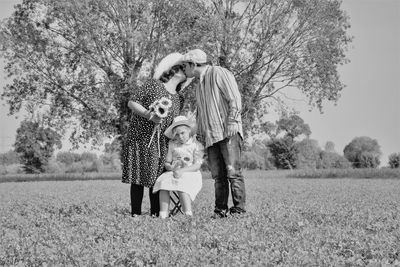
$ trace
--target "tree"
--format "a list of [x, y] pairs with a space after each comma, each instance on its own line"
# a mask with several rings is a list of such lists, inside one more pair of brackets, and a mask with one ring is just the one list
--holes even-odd
[[37, 108], [49, 107], [44, 115], [44, 123], [61, 132], [65, 128], [73, 129], [70, 139], [76, 146], [80, 142], [85, 142], [91, 139], [94, 144], [99, 144], [103, 136], [123, 135], [130, 115], [127, 104], [130, 95], [140, 83], [142, 79], [151, 76], [156, 62], [167, 53], [183, 49], [190, 44], [201, 43], [205, 32], [210, 32], [204, 6], [201, 1], [191, 1], [184, 3], [178, 0], [165, 1], [149, 0], [112, 1], [100, 0], [61, 1], [51, 0], [24, 0], [22, 4], [18, 4], [12, 17], [3, 24], [1, 29], [2, 43], [2, 55], [7, 60], [6, 70], [15, 80], [6, 86], [3, 95], [10, 106], [10, 113], [18, 112], [24, 101], [34, 103]]
[[344, 156], [352, 163], [353, 167], [358, 168], [375, 168], [379, 166], [381, 153], [380, 147], [377, 140], [373, 139], [369, 137], [364, 136], [362, 137], [357, 137], [352, 140], [349, 144], [345, 146], [344, 151]]
[[334, 152], [335, 150], [335, 144], [331, 141], [327, 141], [325, 144], [325, 151], [328, 152]]
[[324, 150], [326, 151], [321, 151], [320, 156], [319, 164], [316, 168], [323, 169], [328, 169], [335, 168], [344, 169], [351, 168], [352, 164], [343, 156], [342, 156], [335, 152], [328, 151]]
[[43, 127], [40, 122], [24, 120], [22, 121], [20, 127], [17, 129], [15, 145], [14, 143], [15, 150], [19, 155], [25, 171], [31, 173], [44, 172], [44, 167], [52, 155], [56, 147], [61, 148], [61, 136], [52, 129]]
[[5, 88], [3, 95], [10, 107], [10, 114], [17, 113], [25, 102], [32, 102], [39, 108], [48, 107], [44, 123], [54, 129], [73, 129], [70, 140], [76, 144], [92, 139], [94, 144], [100, 143], [102, 136], [124, 135], [129, 114], [126, 103], [130, 95], [141, 82], [152, 74], [156, 62], [167, 53], [174, 51], [184, 51], [190, 48], [201, 47], [214, 58], [215, 63], [231, 70], [238, 79], [243, 98], [243, 118], [245, 129], [249, 129], [255, 119], [263, 115], [267, 107], [274, 101], [280, 101], [279, 93], [286, 88], [297, 87], [308, 99], [310, 105], [321, 109], [324, 100], [337, 102], [343, 87], [337, 72], [337, 66], [347, 62], [345, 52], [351, 39], [347, 36], [348, 18], [340, 8], [340, 0], [316, 0], [304, 1], [296, 0], [276, 1], [199, 0], [187, 1], [129, 0], [125, 1], [87, 0], [58, 1], [54, 0], [23, 0], [22, 4], [17, 5], [14, 14], [0, 27], [2, 55], [6, 60], [6, 70], [13, 79]]
[[243, 1], [232, 0], [222, 1], [217, 0], [212, 1], [213, 11], [216, 17], [216, 43], [210, 42], [211, 50], [219, 64], [232, 70], [239, 82], [242, 91], [244, 106], [243, 115], [247, 130], [256, 116], [262, 116], [265, 112], [264, 99], [269, 103], [273, 100], [280, 101], [280, 94], [287, 88], [296, 87], [307, 97], [310, 105], [322, 109], [323, 100], [337, 101], [344, 86], [339, 79], [337, 67], [346, 62], [345, 52], [352, 37], [347, 36], [346, 31], [350, 26], [347, 15], [340, 9], [341, 1], [337, 0], [312, 0], [308, 1], [294, 0], [280, 1], [276, 0], [268, 1], [259, 1], [255, 0]]
[[390, 168], [400, 168], [400, 153], [393, 153], [389, 155], [389, 164]]
[[296, 143], [297, 150], [298, 152], [296, 166], [299, 169], [317, 169], [320, 163], [320, 155], [321, 149], [319, 146], [317, 141], [312, 139], [307, 138]]
[[292, 169], [296, 168], [296, 166], [298, 151], [292, 138], [288, 137], [284, 137], [271, 140], [268, 146], [274, 159], [274, 165], [279, 169]]
[[296, 138], [300, 138], [302, 136], [309, 137], [311, 133], [309, 125], [305, 123], [302, 118], [295, 114], [290, 115], [284, 114], [283, 117], [276, 121], [275, 125], [270, 122], [266, 122], [261, 125], [261, 127], [267, 134], [271, 139], [268, 145], [269, 150], [273, 156], [275, 165], [278, 168], [288, 169], [292, 169], [296, 167], [298, 162], [298, 154], [299, 150], [296, 144]]

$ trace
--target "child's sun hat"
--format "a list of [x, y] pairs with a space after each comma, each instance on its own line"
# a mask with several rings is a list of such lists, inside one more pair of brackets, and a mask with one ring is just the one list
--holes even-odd
[[190, 120], [185, 116], [183, 116], [182, 115], [174, 118], [173, 123], [165, 130], [164, 135], [168, 137], [169, 139], [173, 139], [174, 135], [173, 134], [173, 129], [176, 127], [184, 125], [189, 127], [191, 129], [191, 133], [194, 134], [196, 130], [196, 126], [194, 121]]

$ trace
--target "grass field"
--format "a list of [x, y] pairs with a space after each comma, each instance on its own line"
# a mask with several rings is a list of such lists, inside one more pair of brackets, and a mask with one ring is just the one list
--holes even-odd
[[[0, 183], [0, 211], [1, 215], [0, 246], [0, 265], [37, 266], [57, 265], [98, 266], [146, 266], [150, 265], [169, 266], [326, 266], [400, 266], [400, 179], [327, 179], [265, 178], [259, 172], [248, 173], [246, 184], [248, 213], [241, 218], [210, 219], [213, 208], [213, 181], [207, 177], [203, 181], [203, 188], [194, 204], [194, 218], [178, 216], [163, 221], [146, 215], [136, 218], [129, 217], [129, 186], [116, 180], [16, 182]], [[143, 210], [149, 210], [148, 194], [144, 197]]]

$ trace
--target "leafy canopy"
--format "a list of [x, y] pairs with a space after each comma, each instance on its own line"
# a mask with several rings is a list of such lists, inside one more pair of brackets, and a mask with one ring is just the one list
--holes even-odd
[[345, 52], [351, 39], [347, 34], [348, 18], [340, 8], [340, 0], [270, 0], [266, 1], [252, 0], [245, 1], [229, 0], [188, 1], [172, 0], [167, 1], [149, 0], [71, 0], [67, 1], [47, 0], [23, 0], [22, 4], [16, 5], [15, 13], [0, 26], [1, 54], [6, 60], [6, 71], [13, 81], [4, 88], [2, 96], [9, 103], [11, 115], [29, 103], [44, 111], [44, 124], [58, 131], [68, 129], [72, 131], [70, 140], [77, 144], [92, 139], [95, 145], [106, 135], [124, 135], [129, 117], [129, 112], [126, 105], [130, 95], [143, 79], [150, 77], [157, 62], [168, 53], [176, 51], [184, 52], [195, 47], [202, 48], [214, 58], [214, 63], [228, 68], [235, 74], [241, 89], [244, 106], [242, 111], [246, 129], [250, 129], [253, 121], [264, 114], [274, 103], [279, 102], [286, 88], [296, 87], [307, 97], [310, 105], [321, 109], [324, 101], [337, 101], [344, 86], [339, 79], [337, 67], [347, 62]]

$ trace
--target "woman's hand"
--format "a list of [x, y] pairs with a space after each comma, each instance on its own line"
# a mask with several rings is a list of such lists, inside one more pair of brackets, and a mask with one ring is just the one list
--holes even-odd
[[162, 120], [163, 119], [158, 116], [153, 112], [149, 112], [149, 117], [148, 119], [153, 122], [157, 124], [160, 124]]

